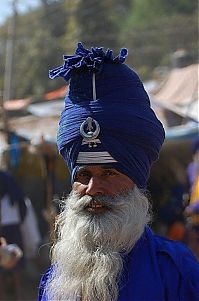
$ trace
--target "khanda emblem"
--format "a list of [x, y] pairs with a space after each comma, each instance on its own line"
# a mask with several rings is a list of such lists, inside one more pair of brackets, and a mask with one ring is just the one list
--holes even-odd
[[98, 122], [91, 117], [87, 117], [87, 119], [81, 124], [80, 129], [80, 133], [83, 138], [82, 145], [84, 144], [88, 144], [89, 147], [96, 147], [97, 145], [97, 143], [101, 143], [99, 139], [96, 139], [98, 136], [100, 132], [100, 127]]

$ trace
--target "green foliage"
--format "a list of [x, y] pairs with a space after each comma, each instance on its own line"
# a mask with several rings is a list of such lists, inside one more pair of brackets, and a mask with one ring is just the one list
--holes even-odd
[[126, 16], [128, 11], [127, 9], [130, 5], [130, 1], [102, 0], [101, 1], [95, 0], [91, 0], [83, 1], [85, 0], [80, 0], [75, 13], [76, 18], [78, 27], [80, 40], [85, 43], [87, 47], [96, 46], [102, 46], [107, 47], [114, 49], [119, 47], [120, 25], [121, 21], [120, 18]]
[[[113, 49], [117, 53], [120, 47], [126, 47], [130, 50], [127, 63], [133, 66], [140, 72], [143, 79], [151, 78], [153, 74], [153, 69], [157, 66], [170, 65], [170, 54], [180, 48], [184, 48], [189, 51], [193, 58], [197, 60], [197, 2], [193, 0], [102, 0], [41, 0], [41, 6], [35, 10], [17, 17], [16, 35], [13, 72], [13, 84], [15, 93], [14, 97], [25, 97], [32, 95], [39, 97], [44, 93], [54, 89], [64, 84], [63, 79], [52, 81], [48, 79], [48, 70], [62, 64], [62, 54], [73, 54], [77, 41], [82, 41], [86, 47], [95, 46], [102, 46]], [[7, 33], [7, 23], [0, 28], [0, 90], [3, 90], [3, 80]]]
[[16, 34], [14, 58], [13, 71], [13, 82], [14, 98], [20, 98], [32, 95], [36, 98], [42, 97], [43, 94], [60, 86], [60, 82], [65, 83], [62, 81], [52, 81], [48, 79], [48, 70], [62, 63], [61, 59], [64, 51], [61, 46], [62, 42], [61, 38], [65, 33], [65, 27], [67, 23], [67, 16], [66, 12], [63, 8], [64, 0], [59, 1], [51, 1], [44, 6], [34, 11], [22, 16], [18, 16], [17, 21], [17, 30]]
[[50, 0], [42, 0], [43, 4], [44, 3], [42, 11], [43, 11], [43, 17], [42, 23], [41, 25], [48, 29], [48, 30], [53, 37], [57, 38], [63, 36], [65, 33], [65, 28], [67, 24], [67, 14], [64, 8], [65, 1], [63, 0], [56, 1]]
[[170, 66], [171, 62], [171, 54], [179, 49], [186, 49], [192, 57], [192, 62], [197, 61], [198, 38], [197, 37], [197, 10], [195, 10], [196, 2], [192, 1], [178, 0], [179, 1], [157, 0], [134, 0], [131, 13], [123, 24], [123, 29], [121, 37], [121, 41], [126, 44], [126, 46], [129, 50], [128, 63], [133, 65], [138, 71], [143, 79], [148, 79], [152, 77], [153, 73], [153, 69], [157, 66], [165, 65]]
[[121, 29], [122, 29], [121, 23], [123, 19], [128, 16], [131, 5], [132, 0], [103, 0], [99, 1], [95, 0], [89, 0], [85, 1], [81, 0], [65, 0], [65, 7], [67, 11], [69, 16], [69, 20], [64, 39], [64, 46], [68, 54], [74, 51], [75, 46], [78, 41], [82, 41], [84, 45], [88, 48], [92, 46], [103, 46], [106, 48], [111, 48], [117, 51], [121, 47], [120, 40]]
[[132, 9], [132, 13], [130, 14], [131, 24], [138, 27], [147, 26], [148, 24], [156, 22], [156, 20], [158, 20], [163, 17], [169, 17], [174, 15], [177, 14], [189, 15], [194, 13], [197, 9], [197, 1], [193, 0], [189, 1], [189, 0], [140, 0], [134, 0], [133, 3]]
[[[61, 56], [61, 52], [58, 45], [55, 42], [59, 42], [53, 38], [47, 30], [37, 30], [31, 40], [28, 41], [25, 45], [23, 44], [18, 47], [17, 60], [17, 67], [15, 70], [15, 89], [17, 97], [28, 95], [41, 96], [48, 90], [53, 82], [48, 79], [48, 70], [56, 65], [55, 59]], [[21, 56], [22, 50], [25, 55]], [[20, 76], [17, 75], [20, 74]]]

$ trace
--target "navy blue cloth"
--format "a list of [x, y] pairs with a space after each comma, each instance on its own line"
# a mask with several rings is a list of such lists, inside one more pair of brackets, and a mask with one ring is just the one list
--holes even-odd
[[24, 199], [24, 195], [18, 184], [15, 179], [10, 173], [3, 170], [0, 170], [0, 202], [4, 195], [8, 194], [11, 204], [17, 203], [19, 207], [19, 211], [21, 219], [21, 221], [22, 223], [24, 219], [26, 214], [26, 207]]
[[[151, 228], [146, 227], [145, 232], [135, 246], [130, 254], [124, 257], [124, 267], [121, 279], [119, 295], [118, 301], [199, 301], [199, 264], [194, 257], [189, 249], [186, 248], [183, 244], [176, 242], [154, 235], [150, 229]], [[44, 292], [45, 285], [52, 272], [52, 266], [41, 279], [38, 301], [49, 301]]]
[[[57, 139], [58, 149], [66, 162], [74, 178], [79, 165], [76, 162], [79, 152], [107, 151], [117, 162], [111, 165], [128, 176], [136, 183], [139, 188], [145, 188], [149, 175], [152, 163], [158, 159], [159, 152], [165, 137], [163, 126], [156, 116], [150, 105], [150, 101], [141, 81], [135, 71], [128, 67], [124, 62], [127, 55], [127, 49], [122, 49], [118, 57], [114, 58], [111, 50], [104, 52], [102, 48], [92, 48], [91, 50], [85, 49], [80, 42], [74, 56], [64, 56], [64, 65], [55, 69], [50, 71], [50, 77], [54, 78], [61, 75], [67, 82], [70, 78], [69, 92], [65, 100], [65, 108], [61, 115]], [[80, 133], [80, 125], [85, 121], [87, 117], [91, 117], [99, 123], [100, 127], [100, 132], [97, 138], [102, 142], [94, 149], [82, 145], [82, 137]], [[93, 74], [95, 74], [96, 99], [93, 99]]]

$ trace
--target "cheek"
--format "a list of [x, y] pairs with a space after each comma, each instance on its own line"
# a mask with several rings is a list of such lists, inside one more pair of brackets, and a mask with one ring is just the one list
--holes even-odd
[[129, 189], [130, 189], [134, 188], [135, 184], [132, 180], [128, 178], [125, 182], [126, 188]]
[[110, 183], [108, 183], [107, 188], [108, 189], [110, 193], [114, 195], [133, 188], [134, 186], [134, 184], [132, 180], [128, 179], [118, 179], [117, 181], [113, 180], [115, 181], [110, 181]]

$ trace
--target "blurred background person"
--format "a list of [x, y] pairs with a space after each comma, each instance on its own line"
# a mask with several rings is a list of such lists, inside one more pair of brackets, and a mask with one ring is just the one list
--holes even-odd
[[9, 269], [14, 267], [18, 261], [23, 255], [23, 254], [20, 248], [15, 244], [10, 244], [8, 245], [4, 237], [0, 237], [0, 266], [6, 269]]
[[[23, 241], [20, 227], [26, 215], [26, 207], [23, 194], [13, 176], [7, 172], [1, 170], [0, 173], [0, 236], [5, 238], [7, 244], [16, 244], [23, 252]], [[24, 257], [22, 257], [14, 266], [8, 269], [1, 267], [0, 270], [0, 279], [2, 295], [5, 294], [6, 288], [6, 282], [7, 278], [11, 278], [15, 300], [21, 300], [21, 271], [24, 267]]]
[[185, 212], [186, 217], [187, 215], [187, 243], [188, 245], [199, 260], [199, 137], [194, 141], [193, 146], [193, 158], [192, 162], [188, 165], [187, 171], [190, 190], [190, 199], [189, 203], [186, 207]]

